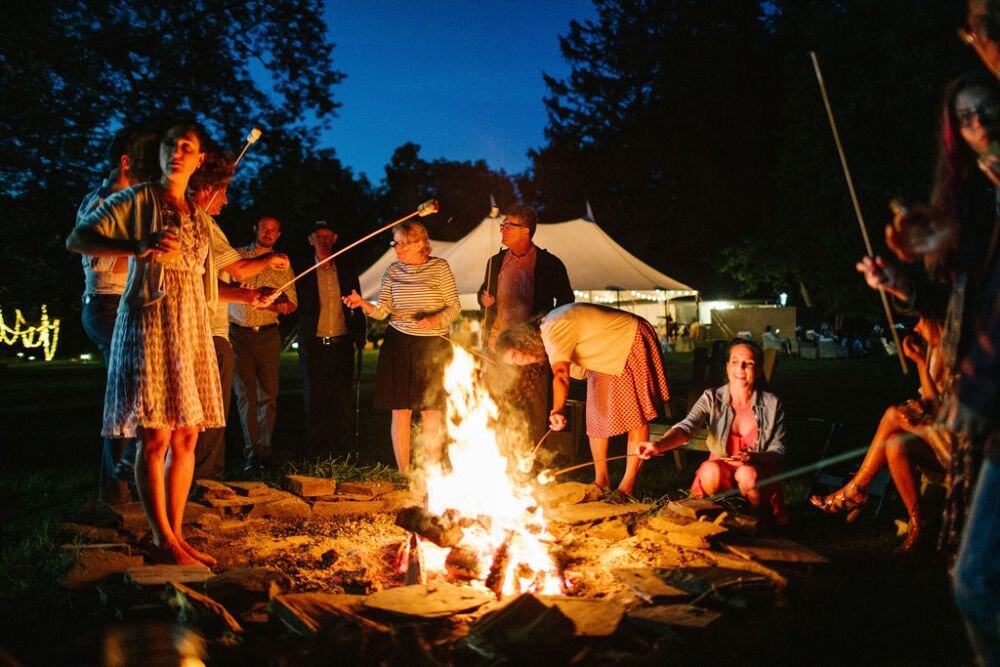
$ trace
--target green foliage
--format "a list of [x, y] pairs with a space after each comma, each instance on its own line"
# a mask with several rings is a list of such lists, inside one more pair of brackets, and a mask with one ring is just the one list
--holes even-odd
[[512, 181], [503, 171], [492, 171], [482, 159], [475, 162], [462, 162], [439, 159], [429, 162], [419, 156], [420, 145], [408, 143], [397, 148], [385, 170], [385, 179], [379, 194], [379, 208], [383, 217], [387, 222], [412, 212], [421, 202], [434, 198], [440, 201], [441, 213], [422, 220], [428, 226], [432, 236], [442, 240], [457, 240], [476, 227], [489, 212], [491, 194], [501, 208], [517, 201]]

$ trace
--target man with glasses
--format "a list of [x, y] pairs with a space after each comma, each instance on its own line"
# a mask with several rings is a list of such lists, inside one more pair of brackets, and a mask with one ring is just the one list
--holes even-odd
[[[480, 305], [486, 309], [482, 333], [486, 349], [493, 353], [499, 335], [513, 325], [522, 323], [575, 300], [566, 269], [562, 261], [544, 249], [535, 246], [532, 240], [537, 226], [537, 214], [533, 207], [514, 205], [507, 208], [500, 226], [504, 248], [487, 261], [485, 280], [478, 293]], [[551, 383], [546, 372], [516, 371], [518, 377], [499, 381], [493, 385], [496, 392], [513, 399], [527, 397], [531, 402], [521, 405], [529, 424], [529, 436], [536, 442], [543, 432], [547, 421], [548, 388]], [[511, 372], [509, 367], [504, 367], [496, 372]]]

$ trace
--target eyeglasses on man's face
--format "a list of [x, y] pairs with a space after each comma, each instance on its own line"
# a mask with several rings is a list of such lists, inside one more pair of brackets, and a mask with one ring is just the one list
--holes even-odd
[[505, 230], [509, 228], [527, 228], [529, 225], [504, 221], [499, 224], [501, 230]]
[[390, 241], [389, 245], [394, 248], [406, 249], [405, 248], [416, 244], [416, 242], [410, 241], [400, 241], [394, 239], [394, 240]]

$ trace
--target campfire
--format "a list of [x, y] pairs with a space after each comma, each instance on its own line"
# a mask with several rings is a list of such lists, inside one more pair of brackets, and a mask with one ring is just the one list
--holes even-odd
[[429, 465], [424, 469], [427, 493], [426, 510], [412, 508], [401, 512], [397, 522], [423, 539], [412, 538], [403, 545], [398, 562], [408, 572], [407, 581], [417, 582], [425, 575], [464, 580], [477, 587], [486, 587], [498, 596], [528, 593], [561, 594], [565, 586], [548, 548], [556, 541], [548, 531], [525, 468], [531, 469], [513, 452], [503, 452], [496, 429], [498, 409], [481, 380], [477, 361], [465, 350], [457, 348], [444, 378], [448, 398], [448, 419], [449, 433], [448, 462]]

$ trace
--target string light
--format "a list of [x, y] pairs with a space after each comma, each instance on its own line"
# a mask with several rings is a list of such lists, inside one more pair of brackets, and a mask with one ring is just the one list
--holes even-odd
[[[19, 309], [15, 309], [15, 314], [13, 326], [8, 325], [4, 319], [2, 307], [0, 310], [0, 341], [9, 346], [20, 344], [27, 349], [42, 348], [46, 362], [54, 357], [58, 341], [60, 319], [49, 320], [47, 312], [47, 306], [42, 304], [40, 322], [38, 326], [25, 326], [27, 321]], [[19, 353], [18, 357], [23, 357], [23, 353]], [[29, 356], [29, 360], [33, 360], [34, 356]]]

